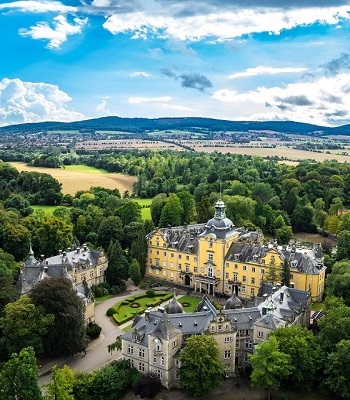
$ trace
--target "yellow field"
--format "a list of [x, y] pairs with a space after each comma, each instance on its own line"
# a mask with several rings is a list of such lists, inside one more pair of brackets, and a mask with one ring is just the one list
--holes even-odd
[[122, 174], [112, 173], [104, 173], [99, 170], [95, 170], [96, 172], [92, 169], [85, 171], [78, 171], [66, 169], [45, 168], [33, 167], [28, 166], [24, 163], [18, 162], [10, 162], [9, 163], [19, 171], [34, 171], [49, 174], [58, 180], [62, 185], [62, 193], [75, 195], [76, 192], [80, 190], [88, 190], [93, 186], [99, 186], [111, 189], [118, 188], [121, 194], [127, 189], [131, 194], [133, 190], [133, 183], [137, 181], [137, 177]]

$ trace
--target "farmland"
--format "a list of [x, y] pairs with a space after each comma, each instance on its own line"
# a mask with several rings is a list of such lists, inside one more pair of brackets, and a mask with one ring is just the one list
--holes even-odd
[[88, 190], [94, 186], [99, 186], [111, 189], [118, 188], [121, 194], [127, 190], [131, 193], [133, 190], [133, 183], [136, 182], [137, 178], [129, 175], [114, 173], [110, 173], [94, 168], [80, 165], [68, 166], [64, 169], [47, 168], [31, 167], [21, 162], [11, 162], [10, 164], [19, 171], [34, 171], [49, 174], [58, 180], [62, 185], [62, 193], [74, 195], [78, 190]]

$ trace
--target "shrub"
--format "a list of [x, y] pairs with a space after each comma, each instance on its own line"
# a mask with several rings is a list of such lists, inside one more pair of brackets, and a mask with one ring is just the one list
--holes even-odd
[[101, 288], [109, 290], [111, 288], [109, 284], [106, 282], [102, 282], [98, 284], [97, 287], [101, 287]]
[[134, 386], [133, 391], [135, 395], [140, 395], [141, 398], [153, 398], [160, 391], [161, 387], [161, 382], [157, 374], [150, 372], [143, 376]]
[[120, 303], [123, 305], [127, 305], [130, 303], [128, 301], [124, 300]]
[[95, 297], [98, 298], [103, 296], [103, 289], [99, 287], [96, 287], [95, 290]]
[[97, 323], [93, 322], [89, 322], [87, 326], [86, 331], [87, 337], [88, 335], [90, 339], [95, 339], [99, 337], [102, 329]]
[[108, 309], [106, 313], [107, 316], [110, 317], [114, 315], [116, 312], [117, 314], [117, 310], [113, 307], [112, 307]]
[[155, 297], [156, 294], [155, 293], [153, 290], [147, 290], [146, 292], [146, 296], [150, 298], [151, 298]]

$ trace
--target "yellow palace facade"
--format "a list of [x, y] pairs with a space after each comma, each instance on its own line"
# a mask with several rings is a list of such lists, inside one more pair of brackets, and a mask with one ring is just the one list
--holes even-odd
[[284, 262], [288, 261], [291, 277], [291, 286], [297, 289], [310, 291], [312, 301], [320, 301], [324, 293], [325, 273], [322, 251], [319, 245], [311, 249], [299, 249], [295, 247], [279, 246], [270, 244], [264, 246], [262, 233], [256, 232], [249, 232], [242, 228], [236, 228], [230, 219], [226, 218], [225, 211], [225, 205], [220, 199], [215, 205], [215, 215], [207, 223], [159, 229], [152, 231], [148, 236], [148, 253], [146, 275], [153, 278], [166, 280], [192, 288], [196, 291], [211, 295], [222, 294], [231, 295], [233, 287], [238, 287], [240, 298], [249, 299], [259, 295], [259, 289], [263, 283], [269, 283], [276, 284], [281, 282], [281, 273]]

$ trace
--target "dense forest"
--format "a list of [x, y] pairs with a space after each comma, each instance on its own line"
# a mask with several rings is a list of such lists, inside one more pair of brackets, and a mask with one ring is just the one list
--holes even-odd
[[[106, 249], [109, 260], [106, 276], [107, 283], [94, 289], [94, 293], [110, 291], [115, 294], [123, 289], [123, 280], [130, 276], [138, 283], [144, 274], [147, 251], [146, 234], [155, 227], [207, 221], [213, 214], [213, 204], [221, 196], [226, 203], [228, 216], [236, 226], [245, 226], [251, 229], [261, 229], [268, 237], [276, 239], [280, 244], [287, 244], [296, 231], [315, 232], [317, 228], [322, 229], [324, 233], [338, 235], [338, 245], [335, 252], [324, 244], [325, 260], [328, 274], [326, 290], [327, 298], [323, 308], [324, 316], [315, 330], [315, 336], [297, 331], [291, 339], [287, 334], [275, 335], [281, 347], [285, 343], [284, 353], [290, 353], [292, 368], [303, 373], [280, 378], [282, 385], [292, 384], [303, 391], [318, 387], [341, 398], [348, 398], [347, 384], [338, 386], [338, 377], [343, 376], [346, 384], [348, 368], [342, 357], [350, 350], [350, 245], [350, 213], [345, 211], [350, 202], [350, 165], [329, 161], [319, 163], [304, 161], [295, 167], [256, 157], [215, 153], [209, 154], [163, 151], [125, 151], [74, 154], [40, 153], [23, 152], [27, 162], [32, 164], [39, 159], [56, 158], [66, 164], [81, 163], [110, 171], [127, 173], [139, 177], [133, 194], [99, 187], [77, 192], [74, 196], [62, 194], [60, 183], [49, 175], [36, 172], [19, 172], [4, 161], [0, 164], [0, 360], [7, 361], [13, 348], [18, 352], [29, 343], [11, 332], [11, 322], [17, 315], [19, 326], [36, 332], [34, 345], [36, 355], [41, 355], [45, 349], [45, 333], [52, 322], [50, 314], [41, 303], [36, 304], [34, 300], [18, 299], [14, 287], [20, 265], [27, 254], [31, 243], [35, 254], [48, 257], [72, 245], [86, 243], [91, 247]], [[152, 198], [151, 209], [152, 221], [142, 221], [141, 208], [135, 196]], [[32, 205], [57, 205], [53, 214], [33, 210]], [[290, 343], [297, 340], [299, 344], [296, 353]], [[22, 309], [32, 319], [23, 318]], [[34, 320], [40, 322], [40, 334]], [[296, 356], [303, 353], [303, 360]]]

